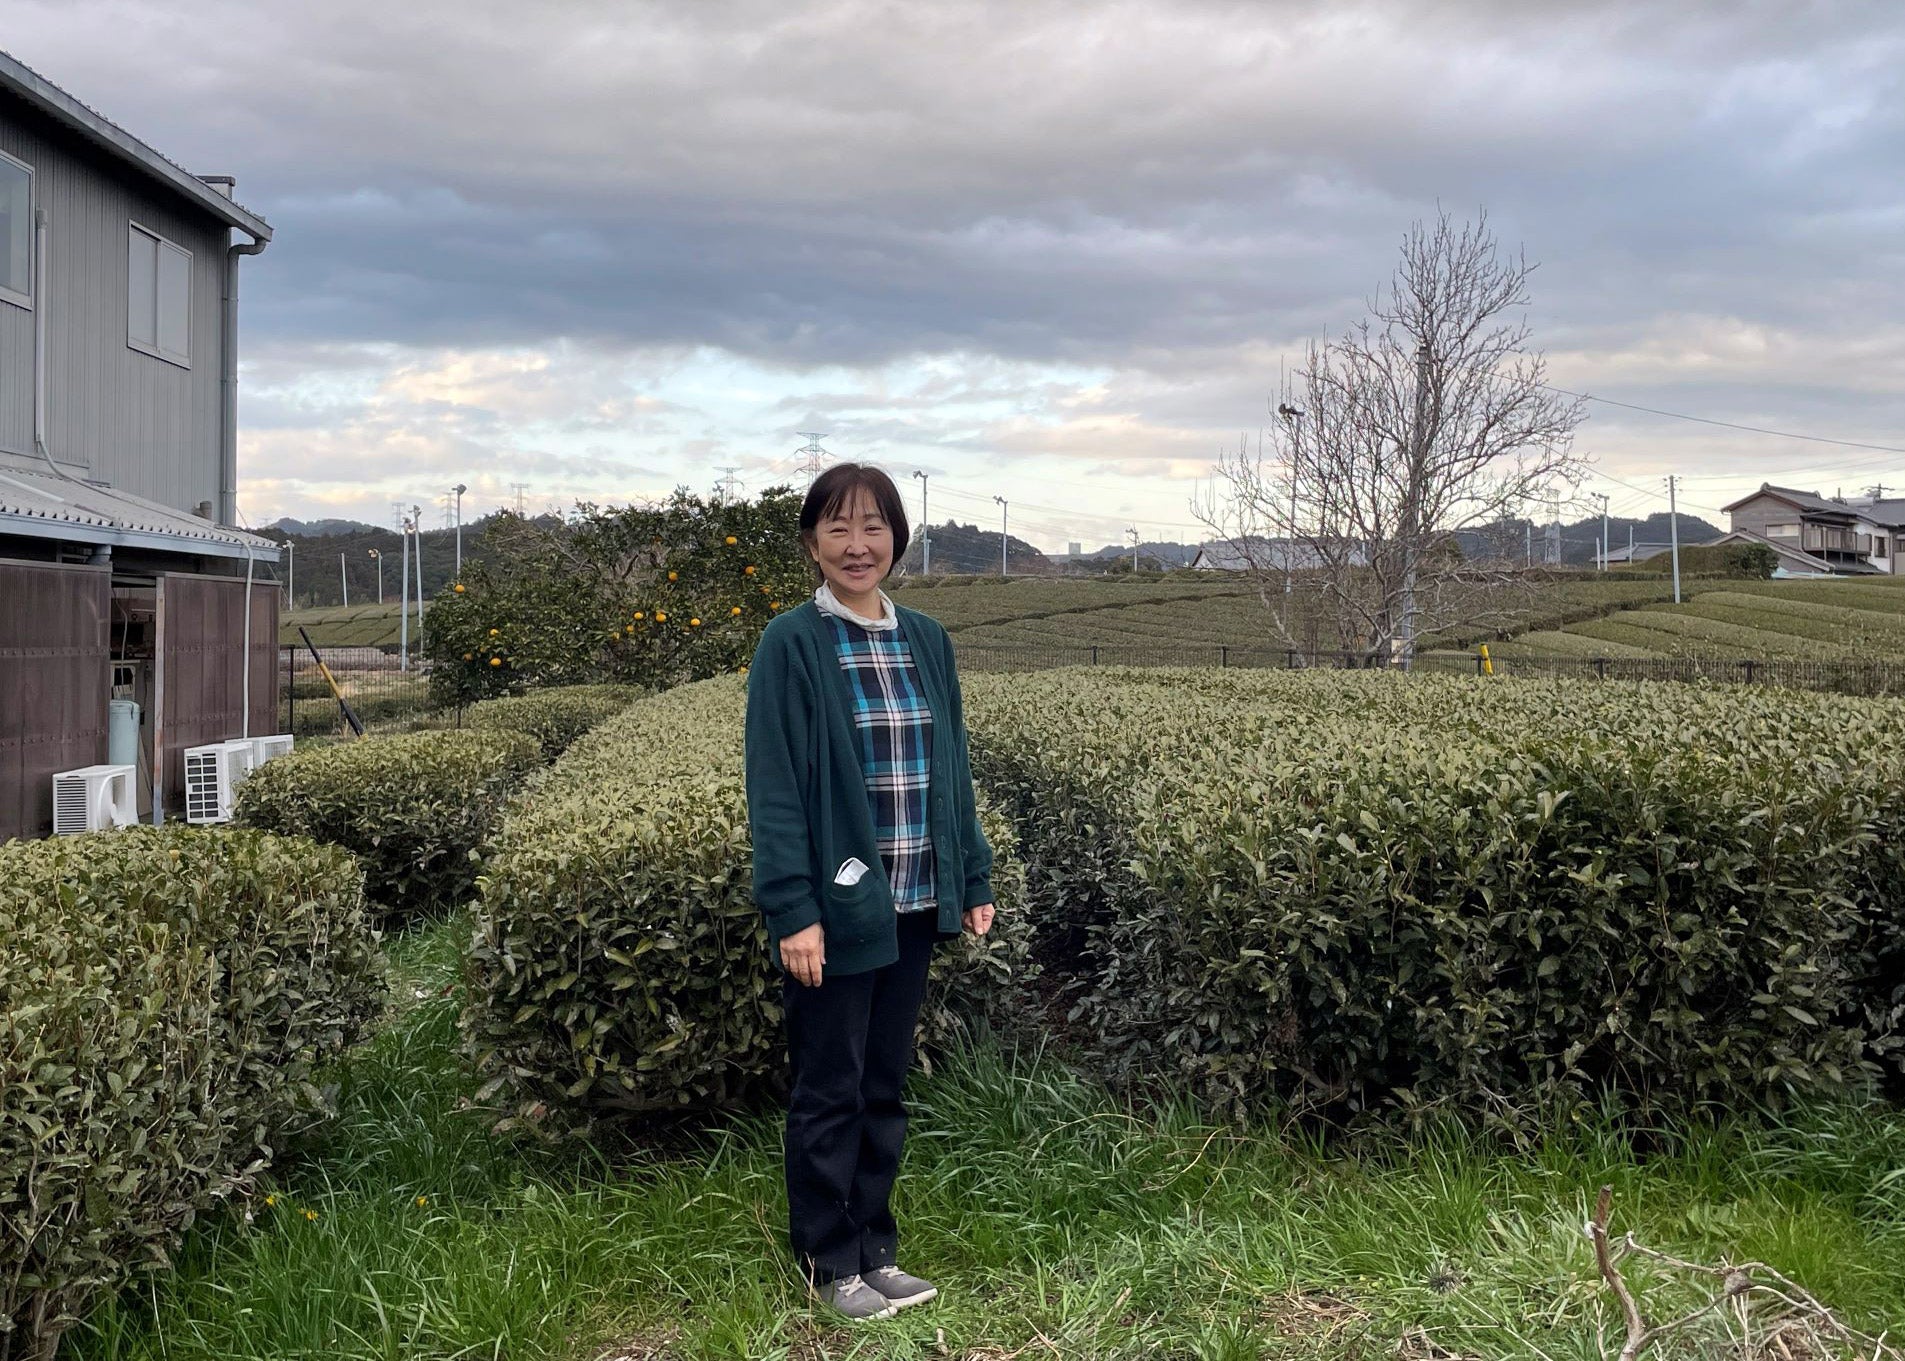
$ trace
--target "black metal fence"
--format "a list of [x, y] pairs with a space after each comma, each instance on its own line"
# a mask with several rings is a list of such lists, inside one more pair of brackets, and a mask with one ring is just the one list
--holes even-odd
[[[319, 648], [339, 690], [368, 731], [403, 731], [417, 728], [459, 726], [462, 717], [459, 709], [435, 709], [430, 702], [426, 671], [413, 660], [408, 667], [401, 666], [398, 655], [369, 647]], [[281, 646], [279, 665], [279, 730], [304, 738], [348, 735], [349, 730], [331, 689], [308, 650], [300, 644]]]
[[[1758, 659], [1646, 658], [1519, 654], [1485, 659], [1479, 651], [1436, 651], [1417, 654], [1411, 668], [1420, 672], [1477, 674], [1518, 675], [1560, 675], [1612, 680], [1693, 681], [1772, 685], [1868, 696], [1905, 696], [1905, 663], [1836, 661], [1786, 658]], [[1364, 654], [1221, 645], [1042, 645], [962, 644], [957, 648], [961, 666], [968, 671], [1019, 672], [1082, 665], [1125, 666], [1205, 666], [1247, 668], [1342, 670], [1391, 669], [1381, 659]]]

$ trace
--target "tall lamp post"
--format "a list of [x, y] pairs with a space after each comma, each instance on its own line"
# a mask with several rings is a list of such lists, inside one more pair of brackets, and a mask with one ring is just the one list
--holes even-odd
[[421, 506], [412, 504], [412, 521], [415, 540], [415, 553], [414, 557], [416, 573], [415, 581], [416, 591], [419, 647], [422, 648], [422, 628], [424, 608], [424, 595], [422, 565], [421, 522]]
[[460, 483], [451, 489], [455, 499], [455, 569], [456, 579], [461, 580], [461, 497], [468, 490], [466, 485]]
[[408, 671], [408, 600], [410, 523], [408, 517], [401, 519], [402, 555], [400, 566], [400, 670]]
[[380, 606], [384, 604], [384, 585], [382, 565], [382, 556], [380, 550], [372, 548], [368, 550], [369, 556], [377, 562], [378, 602]]
[[295, 543], [287, 539], [285, 543], [287, 558], [287, 607], [295, 610]]
[[916, 469], [913, 475], [920, 480], [922, 485], [922, 542], [923, 560], [922, 575], [930, 575], [930, 523], [928, 509], [928, 474]]
[[1002, 578], [1008, 576], [1007, 555], [1007, 544], [1008, 540], [1007, 523], [1009, 508], [1007, 499], [996, 495], [992, 498], [1002, 507], [1001, 569]]

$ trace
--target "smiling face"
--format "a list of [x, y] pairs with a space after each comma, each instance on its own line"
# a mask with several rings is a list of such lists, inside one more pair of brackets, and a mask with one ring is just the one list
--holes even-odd
[[[838, 599], [852, 608], [877, 602], [877, 587], [893, 565], [893, 533], [872, 495], [865, 488], [856, 488], [833, 516], [820, 518], [806, 547]], [[877, 610], [857, 609], [871, 617]]]

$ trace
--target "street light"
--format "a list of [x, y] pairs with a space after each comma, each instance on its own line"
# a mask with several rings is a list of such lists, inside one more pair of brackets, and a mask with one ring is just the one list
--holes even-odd
[[340, 550], [339, 556], [340, 568], [340, 580], [344, 607], [348, 608], [349, 604], [348, 581], [346, 566], [346, 554]]
[[375, 548], [369, 548], [368, 555], [377, 562], [378, 596], [378, 602], [380, 606], [384, 604], [384, 590], [381, 551]]
[[455, 497], [455, 518], [456, 538], [455, 571], [457, 580], [461, 579], [461, 497], [468, 490], [466, 485], [460, 483], [451, 489]]
[[289, 608], [295, 609], [295, 543], [287, 539], [284, 546], [287, 554], [287, 604]]
[[1007, 557], [1007, 518], [1009, 511], [1007, 499], [996, 495], [992, 499], [1002, 507], [1001, 570], [1002, 578], [1008, 576]]
[[408, 671], [408, 613], [410, 521], [406, 516], [400, 520], [402, 540], [402, 558], [400, 564], [400, 671]]
[[922, 540], [923, 560], [922, 575], [930, 575], [930, 524], [928, 510], [928, 474], [916, 469], [913, 475], [922, 482]]

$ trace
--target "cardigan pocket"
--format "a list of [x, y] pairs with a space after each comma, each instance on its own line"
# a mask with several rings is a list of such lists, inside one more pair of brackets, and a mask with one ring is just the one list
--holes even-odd
[[827, 938], [843, 944], [857, 944], [875, 938], [888, 927], [895, 910], [885, 873], [875, 870], [862, 876], [857, 883], [850, 886], [829, 883], [824, 887], [823, 908], [823, 929]]

